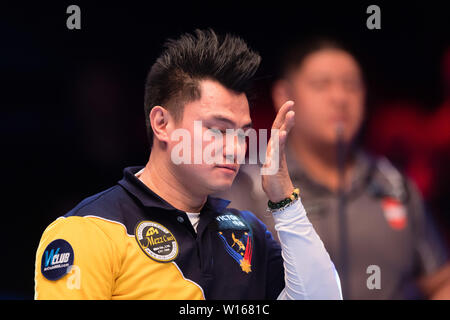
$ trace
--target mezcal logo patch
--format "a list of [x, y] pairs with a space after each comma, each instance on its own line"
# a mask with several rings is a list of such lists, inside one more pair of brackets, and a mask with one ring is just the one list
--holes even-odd
[[159, 262], [169, 262], [174, 260], [178, 254], [178, 244], [173, 234], [166, 228], [160, 224], [152, 221], [142, 221], [136, 226], [135, 235], [136, 240], [140, 248], [152, 259]]

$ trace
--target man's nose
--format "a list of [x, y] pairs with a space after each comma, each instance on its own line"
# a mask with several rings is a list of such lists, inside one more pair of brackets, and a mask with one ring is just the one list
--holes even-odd
[[341, 104], [344, 102], [346, 102], [348, 98], [348, 93], [346, 89], [344, 88], [343, 84], [341, 84], [337, 82], [330, 86], [330, 97], [332, 100], [334, 102], [340, 105]]
[[342, 84], [336, 84], [332, 86], [331, 86], [329, 95], [331, 103], [334, 107], [338, 109], [337, 111], [342, 112], [346, 112], [348, 107], [350, 98], [350, 94]]
[[245, 138], [244, 138], [236, 133], [228, 135], [227, 133], [224, 139], [224, 157], [231, 160], [235, 162], [244, 157], [245, 157], [246, 145]]

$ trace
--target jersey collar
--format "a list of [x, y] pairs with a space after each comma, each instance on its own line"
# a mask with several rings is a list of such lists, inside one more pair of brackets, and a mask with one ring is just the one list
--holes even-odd
[[[136, 197], [144, 206], [149, 207], [161, 208], [167, 210], [178, 210], [155, 193], [150, 189], [140, 180], [134, 175], [144, 167], [142, 166], [134, 166], [132, 167], [128, 167], [123, 170], [123, 178], [117, 183], [120, 185], [126, 190]], [[231, 201], [215, 197], [209, 196], [208, 197], [203, 209], [208, 209], [212, 211], [219, 212], [223, 211], [228, 205]]]

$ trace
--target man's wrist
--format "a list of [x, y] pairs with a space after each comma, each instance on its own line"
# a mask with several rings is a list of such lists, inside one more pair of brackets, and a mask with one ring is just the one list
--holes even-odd
[[291, 182], [288, 185], [287, 183], [285, 187], [279, 188], [280, 190], [276, 192], [266, 192], [267, 196], [269, 200], [275, 203], [287, 198], [290, 197], [294, 189], [294, 187]]
[[273, 210], [267, 209], [267, 210], [275, 220], [275, 224], [276, 223], [280, 221], [280, 219], [285, 219], [298, 218], [300, 212], [300, 218], [304, 212], [305, 212], [300, 198], [282, 208], [277, 210]]
[[299, 195], [300, 193], [299, 188], [296, 188], [292, 190], [288, 196], [284, 198], [279, 201], [275, 202], [271, 200], [268, 201], [268, 205], [269, 211], [276, 211], [284, 208], [285, 207], [289, 205], [293, 202], [299, 199]]

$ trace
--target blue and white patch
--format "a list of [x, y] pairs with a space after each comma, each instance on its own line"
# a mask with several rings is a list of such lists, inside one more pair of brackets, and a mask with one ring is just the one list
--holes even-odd
[[74, 260], [74, 253], [71, 245], [66, 241], [62, 239], [57, 239], [50, 243], [46, 248], [42, 256], [41, 263], [41, 272], [43, 276], [49, 280], [55, 281], [61, 278], [69, 272], [73, 264]]

